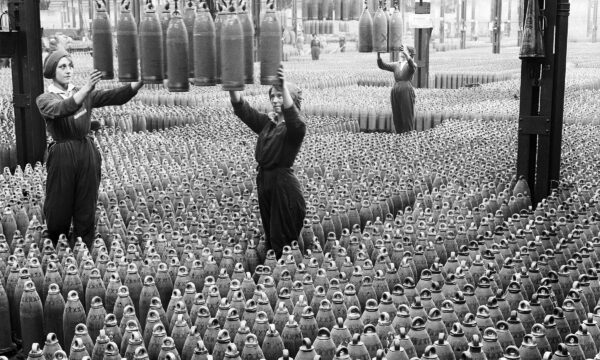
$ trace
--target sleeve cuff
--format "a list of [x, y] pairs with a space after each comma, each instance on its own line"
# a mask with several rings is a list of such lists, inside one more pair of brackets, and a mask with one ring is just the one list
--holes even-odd
[[284, 117], [293, 116], [297, 117], [299, 116], [299, 112], [295, 104], [294, 103], [291, 107], [287, 108], [284, 107], [282, 111]]

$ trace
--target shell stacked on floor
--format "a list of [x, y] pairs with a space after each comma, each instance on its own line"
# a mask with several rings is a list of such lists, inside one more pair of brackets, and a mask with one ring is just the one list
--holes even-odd
[[98, 205], [97, 237], [91, 250], [78, 240], [72, 249], [63, 237], [56, 248], [43, 237], [43, 167], [27, 168], [12, 175], [4, 173], [0, 246], [0, 316], [6, 320], [0, 335], [0, 349], [10, 349], [15, 341], [34, 356], [104, 359], [203, 359], [210, 353], [214, 359], [278, 359], [286, 349], [293, 358], [345, 359], [397, 358], [448, 359], [483, 353], [490, 359], [508, 358], [539, 359], [546, 350], [591, 359], [598, 353], [600, 283], [597, 274], [600, 257], [598, 187], [591, 182], [597, 175], [584, 166], [600, 155], [581, 151], [593, 132], [586, 126], [567, 126], [564, 181], [558, 190], [539, 204], [530, 204], [527, 184], [512, 177], [516, 126], [509, 121], [452, 121], [427, 132], [399, 136], [379, 134], [309, 134], [296, 165], [309, 204], [307, 218], [299, 239], [313, 239], [315, 246], [304, 255], [294, 243], [278, 261], [265, 246], [257, 207], [250, 131], [231, 125], [235, 120], [232, 115], [212, 118], [188, 127], [178, 127], [154, 134], [99, 133], [97, 140], [103, 154], [104, 177]]

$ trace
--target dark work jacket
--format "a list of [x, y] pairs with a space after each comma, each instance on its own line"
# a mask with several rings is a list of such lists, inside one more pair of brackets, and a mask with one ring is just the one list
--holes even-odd
[[[129, 84], [118, 88], [109, 90], [92, 90], [81, 105], [77, 105], [72, 96], [64, 100], [59, 94], [47, 92], [39, 96], [36, 101], [39, 110], [47, 125], [47, 130], [54, 140], [58, 142], [71, 139], [82, 139], [86, 137], [90, 131], [91, 121], [91, 110], [94, 108], [112, 105], [121, 105], [126, 103], [137, 94]], [[75, 88], [73, 92], [76, 93], [80, 88]]]
[[403, 62], [397, 62], [387, 63], [378, 57], [377, 61], [378, 67], [383, 70], [393, 72], [395, 81], [397, 82], [402, 81], [412, 81], [413, 76], [415, 72], [415, 69], [412, 62], [408, 61], [405, 65]]
[[276, 168], [291, 168], [301, 147], [306, 131], [306, 125], [301, 119], [297, 108], [294, 106], [288, 109], [284, 108], [282, 113], [284, 120], [277, 124], [270, 118], [268, 114], [259, 112], [253, 108], [244, 100], [238, 103], [233, 103], [234, 113], [253, 131], [258, 134], [258, 138], [255, 151], [255, 158], [258, 164], [259, 169], [268, 170]]

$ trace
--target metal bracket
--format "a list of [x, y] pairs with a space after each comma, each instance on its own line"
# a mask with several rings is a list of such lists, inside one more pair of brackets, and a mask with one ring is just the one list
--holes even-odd
[[30, 96], [25, 94], [13, 94], [13, 103], [14, 107], [28, 108], [30, 105]]
[[519, 134], [530, 135], [550, 135], [551, 128], [551, 124], [550, 117], [546, 116], [521, 116], [519, 119], [519, 129], [518, 127]]

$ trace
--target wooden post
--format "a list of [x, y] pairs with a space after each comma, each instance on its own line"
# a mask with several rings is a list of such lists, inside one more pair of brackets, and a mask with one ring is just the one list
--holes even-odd
[[[569, 0], [547, 1], [544, 11], [546, 19], [546, 27], [543, 31], [543, 41], [545, 52], [545, 58], [541, 59], [523, 58], [521, 71], [520, 104], [518, 132], [518, 142], [517, 175], [525, 177], [532, 192], [532, 202], [534, 209], [538, 202], [549, 194], [551, 188], [558, 186], [560, 163], [564, 100], [565, 78], [568, 26], [568, 19], [570, 8]], [[544, 1], [542, 0], [524, 0], [524, 5], [526, 9], [529, 1]]]

